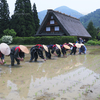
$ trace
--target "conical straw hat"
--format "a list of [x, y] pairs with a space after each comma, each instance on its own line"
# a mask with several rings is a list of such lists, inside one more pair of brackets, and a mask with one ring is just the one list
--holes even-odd
[[43, 45], [43, 47], [48, 53], [48, 47], [45, 45]]
[[28, 48], [26, 46], [20, 45], [19, 44], [20, 49], [25, 53], [28, 54], [29, 52]]
[[5, 43], [1, 43], [0, 45], [0, 49], [1, 53], [5, 55], [9, 55], [11, 51], [9, 46]]
[[64, 48], [69, 49], [71, 48], [67, 45], [64, 45]]
[[56, 45], [61, 51], [61, 48], [59, 44], [56, 44]]
[[81, 48], [81, 44], [77, 43], [75, 44], [77, 48]]
[[68, 44], [71, 44], [69, 45], [74, 46], [73, 43], [69, 42]]

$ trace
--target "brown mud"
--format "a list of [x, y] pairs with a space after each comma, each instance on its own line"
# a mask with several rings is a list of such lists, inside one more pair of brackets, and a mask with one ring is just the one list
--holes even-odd
[[52, 55], [52, 59], [45, 61], [43, 59], [39, 58], [37, 62], [29, 62], [30, 56], [30, 54], [26, 54], [25, 59], [20, 65], [16, 65], [13, 67], [11, 67], [10, 62], [10, 57], [8, 56], [5, 57], [6, 64], [4, 65], [0, 65], [0, 100], [100, 100], [100, 46], [87, 46], [87, 53], [86, 55], [82, 54], [83, 55], [78, 55], [78, 53], [75, 55], [68, 55], [68, 57], [67, 58], [61, 57], [59, 58]]

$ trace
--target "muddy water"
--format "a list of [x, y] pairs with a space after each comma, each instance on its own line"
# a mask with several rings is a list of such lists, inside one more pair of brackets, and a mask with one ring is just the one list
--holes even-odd
[[100, 47], [98, 46], [93, 46], [89, 47], [89, 45], [87, 48], [88, 50], [86, 55], [70, 55], [66, 58], [63, 57], [59, 58], [54, 56], [53, 55], [51, 60], [43, 61], [43, 60], [39, 58], [38, 61], [39, 62], [33, 62], [29, 63], [30, 55], [28, 54], [26, 55], [25, 60], [19, 65], [20, 66], [16, 65], [13, 67], [10, 66], [10, 57], [6, 56], [5, 58], [6, 64], [2, 66], [1, 64], [0, 67], [0, 100], [100, 100]]

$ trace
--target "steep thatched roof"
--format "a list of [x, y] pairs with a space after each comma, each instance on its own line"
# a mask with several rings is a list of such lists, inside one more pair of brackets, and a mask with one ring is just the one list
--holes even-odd
[[64, 33], [58, 34], [53, 33], [52, 35], [55, 34], [53, 35], [67, 36], [75, 36], [82, 37], [86, 37], [90, 38], [91, 36], [84, 27], [81, 23], [79, 19], [75, 18], [60, 12], [52, 10], [48, 10], [48, 11], [43, 21], [36, 34], [36, 36], [40, 36], [45, 35], [46, 36], [47, 35], [48, 36], [50, 34], [46, 34], [42, 33], [42, 29], [46, 26], [46, 22], [49, 16], [53, 15], [61, 28], [62, 28], [63, 32]]

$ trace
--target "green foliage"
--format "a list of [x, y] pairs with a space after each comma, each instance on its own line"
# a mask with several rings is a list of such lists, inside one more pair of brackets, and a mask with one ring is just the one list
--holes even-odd
[[97, 11], [92, 12], [87, 15], [84, 16], [80, 18], [80, 20], [84, 27], [87, 28], [87, 24], [88, 25], [90, 21], [92, 21], [95, 27], [98, 28], [99, 27], [100, 29], [100, 9], [95, 10]]
[[36, 33], [39, 27], [39, 20], [37, 11], [35, 2], [33, 5], [33, 12], [32, 10], [33, 14], [33, 18], [36, 20], [34, 20], [35, 26], [35, 33]]
[[29, 45], [42, 44], [48, 45], [51, 44], [57, 44], [55, 43], [60, 44], [71, 42], [75, 43], [77, 39], [77, 37], [71, 36], [55, 36], [57, 37], [53, 36], [44, 36], [42, 37], [17, 37], [13, 38], [13, 43], [11, 44], [16, 44], [20, 45], [18, 44]]
[[7, 0], [0, 0], [0, 37], [4, 36], [3, 35], [3, 31], [9, 27], [9, 19], [10, 21], [9, 13], [9, 9], [8, 5]]
[[98, 36], [97, 34], [99, 41], [100, 39], [100, 33], [99, 31]]
[[90, 21], [87, 27], [87, 30], [92, 37], [92, 39], [95, 39], [96, 38], [96, 34], [97, 32], [94, 26], [93, 27], [93, 23], [94, 22]]
[[2, 42], [9, 44], [11, 44], [13, 40], [12, 36], [3, 36], [2, 38]]
[[10, 35], [14, 37], [15, 37], [17, 33], [13, 30], [15, 29], [8, 30], [10, 29], [7, 29], [3, 31], [5, 35]]
[[31, 5], [30, 0], [16, 0], [14, 14], [12, 15], [11, 22], [11, 28], [15, 30], [17, 32], [17, 36], [22, 37], [27, 37], [34, 36], [35, 32], [35, 27], [33, 15], [31, 8]]
[[91, 40], [87, 41], [88, 42], [84, 45], [100, 45], [100, 41], [96, 40]]
[[87, 43], [92, 45], [96, 45], [96, 41], [90, 40], [88, 41], [87, 42]]

